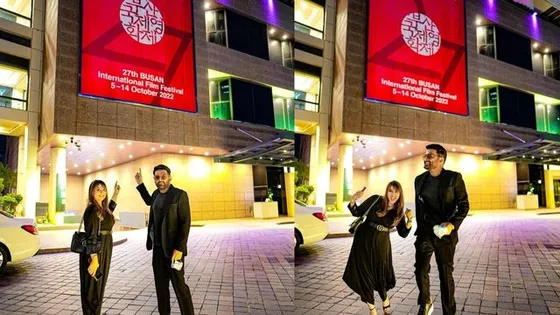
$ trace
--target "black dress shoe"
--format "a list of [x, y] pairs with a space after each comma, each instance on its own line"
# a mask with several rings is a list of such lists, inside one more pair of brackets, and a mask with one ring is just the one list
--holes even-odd
[[432, 301], [431, 301], [426, 304], [420, 306], [420, 308], [418, 312], [418, 315], [428, 315], [432, 314], [433, 310], [433, 305]]

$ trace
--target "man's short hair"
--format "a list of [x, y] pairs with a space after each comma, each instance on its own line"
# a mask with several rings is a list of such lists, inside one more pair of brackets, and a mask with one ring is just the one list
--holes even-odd
[[168, 175], [171, 175], [171, 171], [170, 168], [165, 165], [161, 164], [160, 164], [156, 166], [155, 166], [153, 171], [153, 175], [155, 175], [155, 172], [159, 170], [163, 170], [167, 171]]
[[439, 144], [430, 144], [426, 146], [427, 151], [428, 150], [434, 150], [438, 153], [437, 154], [443, 157], [445, 162], [447, 156], [447, 152], [445, 148]]

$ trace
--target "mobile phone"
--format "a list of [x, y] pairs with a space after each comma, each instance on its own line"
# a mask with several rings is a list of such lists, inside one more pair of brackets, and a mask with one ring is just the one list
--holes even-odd
[[361, 191], [362, 191], [362, 192], [366, 190], [366, 188], [368, 187], [364, 186]]

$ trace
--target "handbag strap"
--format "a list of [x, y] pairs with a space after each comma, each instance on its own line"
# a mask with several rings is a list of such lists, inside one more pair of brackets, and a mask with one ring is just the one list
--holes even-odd
[[379, 201], [380, 197], [378, 194], [377, 198], [370, 206], [362, 216], [364, 219], [364, 221], [367, 217], [372, 207]]
[[[84, 217], [82, 214], [82, 218], [78, 229], [78, 232], [80, 232], [82, 225], [84, 221]], [[101, 220], [102, 222], [101, 218], [100, 221], [98, 225], [98, 231], [97, 235], [99, 236], [101, 233], [100, 234]], [[84, 230], [85, 232], [85, 227]]]

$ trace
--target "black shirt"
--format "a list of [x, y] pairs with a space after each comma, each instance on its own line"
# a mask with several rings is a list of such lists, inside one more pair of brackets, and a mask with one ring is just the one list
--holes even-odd
[[153, 207], [154, 219], [154, 246], [162, 246], [162, 229], [164, 213], [163, 212], [164, 203], [167, 195], [167, 193], [158, 193], [154, 201]]
[[435, 225], [437, 225], [447, 221], [446, 215], [443, 210], [443, 206], [438, 193], [441, 180], [441, 176], [434, 177], [428, 174], [425, 178], [421, 191], [420, 196], [423, 203], [424, 217], [426, 222], [429, 226], [425, 227], [430, 229]]

